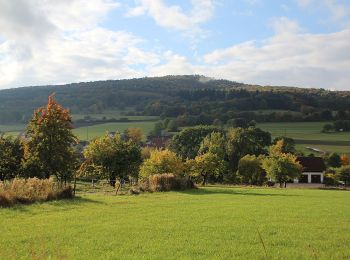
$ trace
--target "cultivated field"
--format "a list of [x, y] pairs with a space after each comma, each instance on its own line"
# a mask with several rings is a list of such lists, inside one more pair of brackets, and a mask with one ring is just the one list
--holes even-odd
[[2, 259], [30, 258], [39, 259], [57, 258], [88, 259], [102, 258], [107, 259], [162, 259], [166, 258], [175, 259], [215, 258], [226, 259], [238, 258], [245, 259], [350, 259], [350, 214], [350, 191], [330, 190], [318, 190], [210, 187], [191, 191], [119, 196], [105, 195], [101, 193], [90, 194], [86, 193], [72, 201], [61, 201], [17, 207], [12, 209], [0, 209], [0, 254]]
[[271, 132], [273, 137], [281, 136], [285, 136], [290, 137], [296, 140], [297, 146], [298, 149], [308, 153], [313, 152], [305, 148], [307, 147], [311, 147], [319, 149], [328, 152], [333, 152], [350, 154], [350, 132], [340, 133], [321, 133], [322, 128], [325, 122], [294, 122], [292, 123], [266, 123], [258, 124], [258, 128], [259, 127], [267, 131]]

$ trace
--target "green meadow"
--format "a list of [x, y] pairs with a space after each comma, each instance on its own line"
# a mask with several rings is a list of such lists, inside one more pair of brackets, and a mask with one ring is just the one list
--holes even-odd
[[[313, 147], [328, 152], [336, 152], [340, 154], [345, 153], [350, 155], [350, 132], [342, 133], [321, 133], [321, 130], [325, 122], [294, 122], [292, 123], [262, 123], [257, 126], [267, 131], [271, 132], [273, 137], [280, 136], [287, 136], [293, 138], [297, 141], [297, 148], [307, 154], [312, 152], [305, 147]], [[81, 140], [90, 140], [95, 137], [100, 136], [109, 131], [119, 131], [121, 132], [130, 127], [140, 127], [146, 136], [153, 128], [155, 121], [158, 117], [128, 116], [126, 117], [130, 120], [144, 120], [146, 121], [123, 122], [98, 124], [91, 126], [78, 128], [73, 131]], [[25, 125], [17, 124], [15, 125], [0, 125], [0, 132], [5, 132], [10, 135], [16, 136], [20, 132], [25, 129]], [[121, 117], [111, 112], [108, 114], [104, 114], [108, 117], [114, 116], [118, 119]], [[93, 114], [92, 118], [102, 119], [102, 114]], [[72, 115], [76, 119], [83, 118], [83, 115]]]
[[86, 127], [82, 127], [74, 129], [73, 132], [80, 140], [90, 140], [96, 137], [104, 135], [107, 132], [115, 132], [117, 131], [122, 132], [128, 128], [134, 127], [136, 128], [140, 128], [142, 129], [145, 136], [153, 129], [155, 122], [151, 121], [142, 121], [140, 122], [120, 122], [112, 123], [98, 124]]
[[100, 193], [80, 193], [78, 198], [73, 200], [48, 202], [0, 210], [0, 255], [2, 259], [130, 259], [254, 259], [350, 259], [350, 214], [350, 191], [334, 190], [258, 188], [208, 187], [190, 191], [117, 196]]
[[310, 147], [319, 149], [326, 152], [335, 152], [341, 154], [346, 154], [350, 155], [350, 132], [338, 133], [321, 133], [322, 128], [325, 122], [295, 122], [291, 123], [262, 123], [257, 125], [264, 130], [271, 132], [273, 137], [281, 136], [285, 136], [290, 137], [296, 140], [297, 145], [297, 149], [302, 151], [306, 153], [306, 154], [311, 153], [316, 153], [312, 151], [307, 149], [306, 147]]

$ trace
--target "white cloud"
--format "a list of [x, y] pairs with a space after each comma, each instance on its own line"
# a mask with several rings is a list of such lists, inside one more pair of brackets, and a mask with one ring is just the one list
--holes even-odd
[[158, 55], [145, 51], [140, 46], [144, 41], [130, 33], [122, 31], [113, 31], [99, 27], [99, 22], [103, 20], [108, 12], [119, 7], [119, 3], [109, 0], [92, 0], [88, 1], [78, 0], [47, 1], [33, 0], [30, 5], [25, 0], [16, 0], [10, 1], [0, 0], [0, 36], [2, 40], [0, 44], [0, 88], [29, 85], [66, 83], [80, 81], [143, 76], [144, 73], [132, 68], [136, 65], [148, 66], [159, 62]]
[[136, 6], [130, 9], [128, 13], [129, 16], [134, 16], [147, 15], [151, 17], [156, 23], [158, 25], [165, 28], [173, 29], [186, 32], [190, 31], [194, 32], [199, 30], [199, 25], [209, 20], [213, 16], [215, 9], [215, 0], [191, 0], [192, 8], [191, 12], [186, 12], [178, 5], [168, 5], [162, 0], [136, 0]]
[[157, 67], [154, 67], [152, 73], [156, 75], [179, 74], [187, 74], [192, 73], [256, 84], [269, 85], [316, 87], [321, 87], [329, 89], [350, 90], [349, 67], [350, 69], [350, 30], [344, 30], [339, 32], [327, 34], [311, 34], [301, 33], [294, 24], [280, 18], [286, 26], [284, 31], [282, 25], [277, 26], [276, 34], [272, 37], [261, 41], [250, 41], [235, 45], [225, 49], [216, 50], [204, 56], [204, 63], [197, 65], [192, 64], [184, 57], [169, 54], [167, 63]]
[[[107, 0], [64, 0], [60, 1], [46, 0], [31, 0], [30, 5], [25, 0], [0, 0], [0, 88], [15, 87], [29, 85], [66, 83], [81, 81], [126, 78], [144, 76], [176, 74], [201, 74], [213, 77], [229, 79], [249, 83], [277, 85], [309, 86], [350, 90], [349, 70], [350, 66], [350, 29], [345, 29], [339, 32], [324, 34], [306, 34], [295, 21], [282, 17], [271, 20], [271, 24], [275, 31], [275, 35], [260, 41], [249, 41], [212, 51], [203, 56], [199, 55], [195, 63], [187, 56], [154, 47], [146, 50], [145, 41], [127, 31], [114, 31], [102, 28], [100, 24], [110, 11], [121, 6], [117, 1]], [[186, 33], [202, 31], [200, 26], [213, 15], [214, 1], [206, 1], [192, 0], [192, 8], [190, 12], [185, 12], [178, 6], [165, 5], [162, 0], [141, 0], [134, 10], [132, 8], [133, 15], [147, 14], [152, 16], [159, 25]]]

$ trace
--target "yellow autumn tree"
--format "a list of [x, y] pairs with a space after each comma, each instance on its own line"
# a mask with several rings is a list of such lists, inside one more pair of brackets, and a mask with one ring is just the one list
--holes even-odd
[[167, 150], [152, 150], [150, 153], [150, 158], [144, 161], [140, 168], [140, 179], [144, 179], [151, 175], [160, 174], [171, 173], [175, 175], [180, 176], [184, 173], [185, 166], [181, 159], [175, 153], [171, 151], [166, 149]]

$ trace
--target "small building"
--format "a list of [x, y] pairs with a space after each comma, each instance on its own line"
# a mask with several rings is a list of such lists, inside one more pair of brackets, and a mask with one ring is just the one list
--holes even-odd
[[146, 141], [145, 144], [146, 147], [150, 147], [160, 149], [164, 149], [168, 146], [170, 142], [172, 137], [170, 136], [148, 136]]
[[303, 166], [303, 170], [302, 174], [299, 179], [295, 179], [293, 183], [323, 183], [324, 176], [326, 169], [326, 167], [323, 158], [319, 157], [298, 157], [298, 162]]

